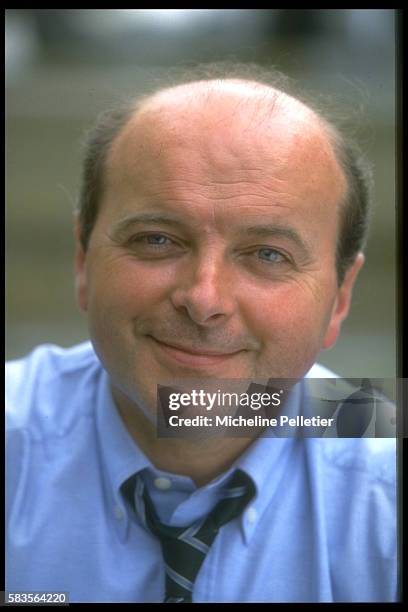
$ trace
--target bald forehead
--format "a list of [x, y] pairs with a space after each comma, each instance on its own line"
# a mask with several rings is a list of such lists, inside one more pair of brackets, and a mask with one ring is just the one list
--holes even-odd
[[298, 100], [277, 89], [260, 83], [235, 79], [201, 81], [180, 85], [159, 91], [137, 105], [134, 112], [111, 146], [111, 154], [130, 145], [143, 151], [147, 142], [154, 143], [161, 148], [180, 142], [188, 146], [188, 142], [197, 146], [214, 148], [219, 140], [225, 149], [230, 146], [238, 146], [242, 155], [248, 150], [267, 150], [269, 145], [273, 142], [275, 154], [280, 141], [297, 140], [301, 137], [320, 141], [320, 150], [330, 154], [329, 133], [323, 121], [309, 108]]
[[220, 129], [253, 130], [268, 129], [271, 121], [286, 120], [288, 130], [291, 125], [302, 123], [315, 126], [324, 131], [323, 124], [317, 115], [300, 101], [275, 88], [260, 83], [235, 79], [199, 81], [161, 90], [144, 101], [135, 111], [126, 127], [131, 129], [153, 125], [157, 134], [159, 128], [168, 133], [174, 133], [178, 129], [185, 132], [187, 127], [194, 132], [198, 130]]
[[234, 160], [235, 167], [244, 170], [246, 166], [269, 164], [273, 170], [292, 165], [296, 174], [302, 166], [309, 183], [324, 180], [323, 171], [328, 174], [327, 179], [331, 181], [335, 173], [337, 181], [345, 183], [343, 174], [335, 157], [330, 131], [325, 122], [303, 103], [279, 90], [260, 83], [235, 79], [199, 81], [162, 90], [151, 96], [138, 106], [129, 120], [112, 144], [107, 166], [113, 167], [138, 166], [142, 160], [153, 159], [156, 165], [171, 150], [173, 163], [177, 163], [177, 154], [189, 161], [189, 152], [200, 152], [202, 160], [219, 166], [221, 173], [227, 168], [230, 158]]

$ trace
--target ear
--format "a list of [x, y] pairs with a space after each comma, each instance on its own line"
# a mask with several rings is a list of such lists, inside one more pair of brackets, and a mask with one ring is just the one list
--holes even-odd
[[327, 349], [331, 348], [336, 342], [340, 332], [342, 322], [347, 317], [350, 307], [353, 287], [359, 272], [364, 263], [365, 259], [363, 253], [359, 252], [353, 263], [348, 269], [342, 284], [338, 289], [336, 299], [334, 304], [330, 321], [323, 341], [322, 348]]
[[87, 282], [86, 259], [86, 252], [81, 244], [80, 235], [81, 226], [80, 225], [79, 218], [76, 214], [75, 219], [74, 231], [75, 239], [75, 289], [77, 302], [81, 310], [85, 312], [87, 311]]

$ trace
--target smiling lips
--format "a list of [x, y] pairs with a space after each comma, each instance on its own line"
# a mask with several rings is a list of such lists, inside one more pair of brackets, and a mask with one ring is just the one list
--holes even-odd
[[213, 365], [221, 364], [221, 363], [243, 351], [242, 349], [225, 353], [219, 351], [209, 350], [196, 350], [191, 348], [187, 348], [175, 345], [171, 345], [158, 340], [152, 336], [149, 336], [160, 349], [168, 356], [182, 365], [193, 367]]

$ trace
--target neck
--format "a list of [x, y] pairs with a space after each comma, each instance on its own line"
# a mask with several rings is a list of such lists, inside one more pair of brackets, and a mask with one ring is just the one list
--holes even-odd
[[206, 484], [228, 469], [241, 454], [249, 447], [256, 437], [218, 438], [191, 439], [179, 438], [158, 438], [156, 428], [137, 406], [118, 390], [112, 387], [113, 398], [119, 413], [129, 433], [142, 451], [157, 469], [171, 473], [190, 477], [199, 488]]

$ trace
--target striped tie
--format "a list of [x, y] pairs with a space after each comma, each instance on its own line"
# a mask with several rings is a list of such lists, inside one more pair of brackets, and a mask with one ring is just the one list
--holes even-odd
[[[191, 603], [194, 584], [198, 573], [211, 546], [219, 530], [223, 525], [241, 514], [244, 508], [255, 495], [255, 489], [252, 479], [241, 470], [237, 470], [229, 482], [226, 488], [221, 491], [222, 498], [208, 516], [187, 527], [171, 527], [160, 522], [147, 489], [139, 478], [138, 487], [143, 487], [143, 496], [146, 525], [160, 539], [166, 572], [166, 592], [164, 602], [169, 603]], [[134, 497], [133, 492], [128, 497], [134, 507]]]

